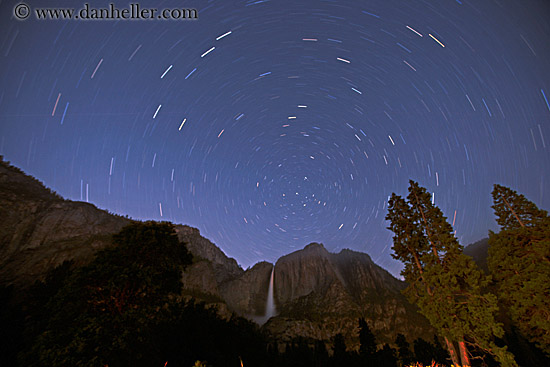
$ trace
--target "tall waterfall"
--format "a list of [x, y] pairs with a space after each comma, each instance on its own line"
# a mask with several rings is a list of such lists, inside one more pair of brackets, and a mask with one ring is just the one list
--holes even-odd
[[266, 311], [265, 315], [266, 321], [270, 318], [274, 316], [275, 316], [276, 312], [274, 301], [274, 267], [273, 268], [271, 274], [268, 291], [268, 294], [266, 307]]
[[270, 278], [265, 312], [263, 316], [252, 316], [252, 319], [260, 325], [264, 324], [272, 317], [276, 315], [276, 309], [274, 301], [274, 267], [273, 267]]

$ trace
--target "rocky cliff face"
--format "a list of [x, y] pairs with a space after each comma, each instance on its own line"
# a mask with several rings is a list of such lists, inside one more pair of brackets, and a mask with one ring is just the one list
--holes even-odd
[[350, 250], [344, 250], [337, 254], [329, 253], [322, 245], [314, 243], [301, 250], [280, 258], [275, 265], [275, 298], [280, 314], [268, 322], [265, 328], [283, 342], [297, 336], [328, 340], [337, 333], [341, 333], [346, 337], [349, 346], [358, 346], [357, 333], [357, 324], [360, 317], [367, 319], [380, 342], [393, 342], [398, 332], [408, 336], [429, 335], [433, 332], [428, 323], [407, 301], [400, 292], [407, 285], [391, 276], [388, 272], [374, 264], [368, 255]]
[[[380, 343], [394, 341], [397, 333], [402, 333], [411, 339], [422, 335], [428, 339], [432, 332], [428, 324], [405, 299], [400, 292], [406, 285], [375, 264], [367, 254], [346, 250], [337, 254], [329, 253], [322, 245], [313, 243], [298, 251], [280, 258], [274, 266], [264, 261], [245, 271], [214, 244], [200, 235], [199, 230], [185, 225], [176, 225], [175, 229], [194, 257], [194, 262], [182, 275], [184, 287], [183, 294], [217, 306], [221, 314], [229, 316], [231, 311], [256, 320], [266, 312], [266, 304], [271, 273], [274, 268], [274, 296], [278, 314], [263, 325], [266, 331], [283, 343], [297, 336], [316, 339], [328, 340], [340, 332], [346, 337], [349, 346], [357, 346], [357, 322], [359, 317], [367, 318]], [[25, 287], [45, 277], [46, 273], [66, 260], [74, 260], [77, 266], [84, 264], [92, 259], [96, 251], [111, 244], [111, 236], [131, 221], [98, 209], [90, 204], [65, 200], [46, 188], [38, 181], [5, 162], [0, 161], [0, 269], [0, 285], [13, 284], [19, 287]]]
[[221, 283], [233, 279], [242, 275], [243, 271], [242, 269], [233, 258], [229, 258], [215, 245], [210, 241], [200, 235], [200, 231], [198, 229], [184, 225], [176, 225], [175, 229], [180, 240], [185, 243], [188, 249], [194, 256], [197, 260], [201, 259], [210, 261], [211, 263], [217, 283]]
[[112, 215], [90, 204], [65, 200], [44, 187], [40, 182], [5, 162], [0, 161], [0, 236], [0, 283], [27, 286], [39, 279], [43, 279], [47, 272], [67, 260], [73, 260], [78, 264], [82, 264], [92, 259], [95, 251], [110, 244], [110, 237], [128, 223], [128, 219]]
[[277, 262], [275, 266], [274, 283], [276, 304], [285, 304], [301, 297], [309, 295], [312, 291], [326, 292], [335, 280], [339, 278], [339, 274], [336, 273], [337, 269], [332, 266], [330, 259], [330, 253], [321, 245], [313, 243], [301, 250], [282, 257]]
[[254, 316], [260, 316], [265, 314], [268, 289], [271, 272], [273, 268], [272, 264], [265, 262], [261, 262], [246, 271], [239, 277], [231, 281], [221, 284], [220, 289], [223, 298], [234, 311], [244, 316], [254, 318]]
[[267, 295], [267, 288], [272, 265], [265, 262], [259, 263], [245, 272], [234, 259], [227, 257], [220, 249], [207, 239], [201, 236], [199, 230], [185, 225], [175, 226], [179, 239], [186, 244], [189, 250], [195, 256], [195, 263], [186, 270], [182, 277], [185, 294], [190, 295], [206, 302], [224, 302], [233, 311], [240, 315], [251, 317], [263, 314]]

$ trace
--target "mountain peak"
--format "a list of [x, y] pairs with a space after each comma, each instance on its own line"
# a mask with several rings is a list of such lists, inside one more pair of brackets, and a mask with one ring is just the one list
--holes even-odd
[[323, 245], [323, 244], [315, 242], [312, 242], [304, 247], [304, 250], [321, 250], [321, 249], [326, 251], [326, 250]]

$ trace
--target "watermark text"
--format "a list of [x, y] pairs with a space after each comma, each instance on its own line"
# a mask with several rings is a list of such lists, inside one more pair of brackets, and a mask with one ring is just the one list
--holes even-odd
[[111, 2], [108, 7], [93, 7], [87, 2], [80, 9], [72, 8], [32, 8], [23, 2], [14, 7], [13, 12], [16, 19], [25, 20], [32, 16], [38, 20], [151, 20], [155, 19], [162, 20], [189, 20], [198, 19], [199, 15], [198, 10], [190, 8], [168, 8], [162, 9], [142, 7], [139, 3], [132, 3], [124, 8], [119, 8]]

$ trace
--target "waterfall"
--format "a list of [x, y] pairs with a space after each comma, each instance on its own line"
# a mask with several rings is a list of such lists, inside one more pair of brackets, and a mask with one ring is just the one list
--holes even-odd
[[263, 316], [252, 316], [253, 320], [260, 325], [264, 324], [272, 317], [276, 315], [276, 309], [274, 301], [274, 267], [273, 267], [270, 278], [265, 312]]
[[268, 295], [267, 299], [266, 310], [265, 316], [267, 320], [272, 317], [276, 315], [276, 310], [274, 302], [274, 270], [274, 266], [271, 273], [271, 274], [268, 291]]

